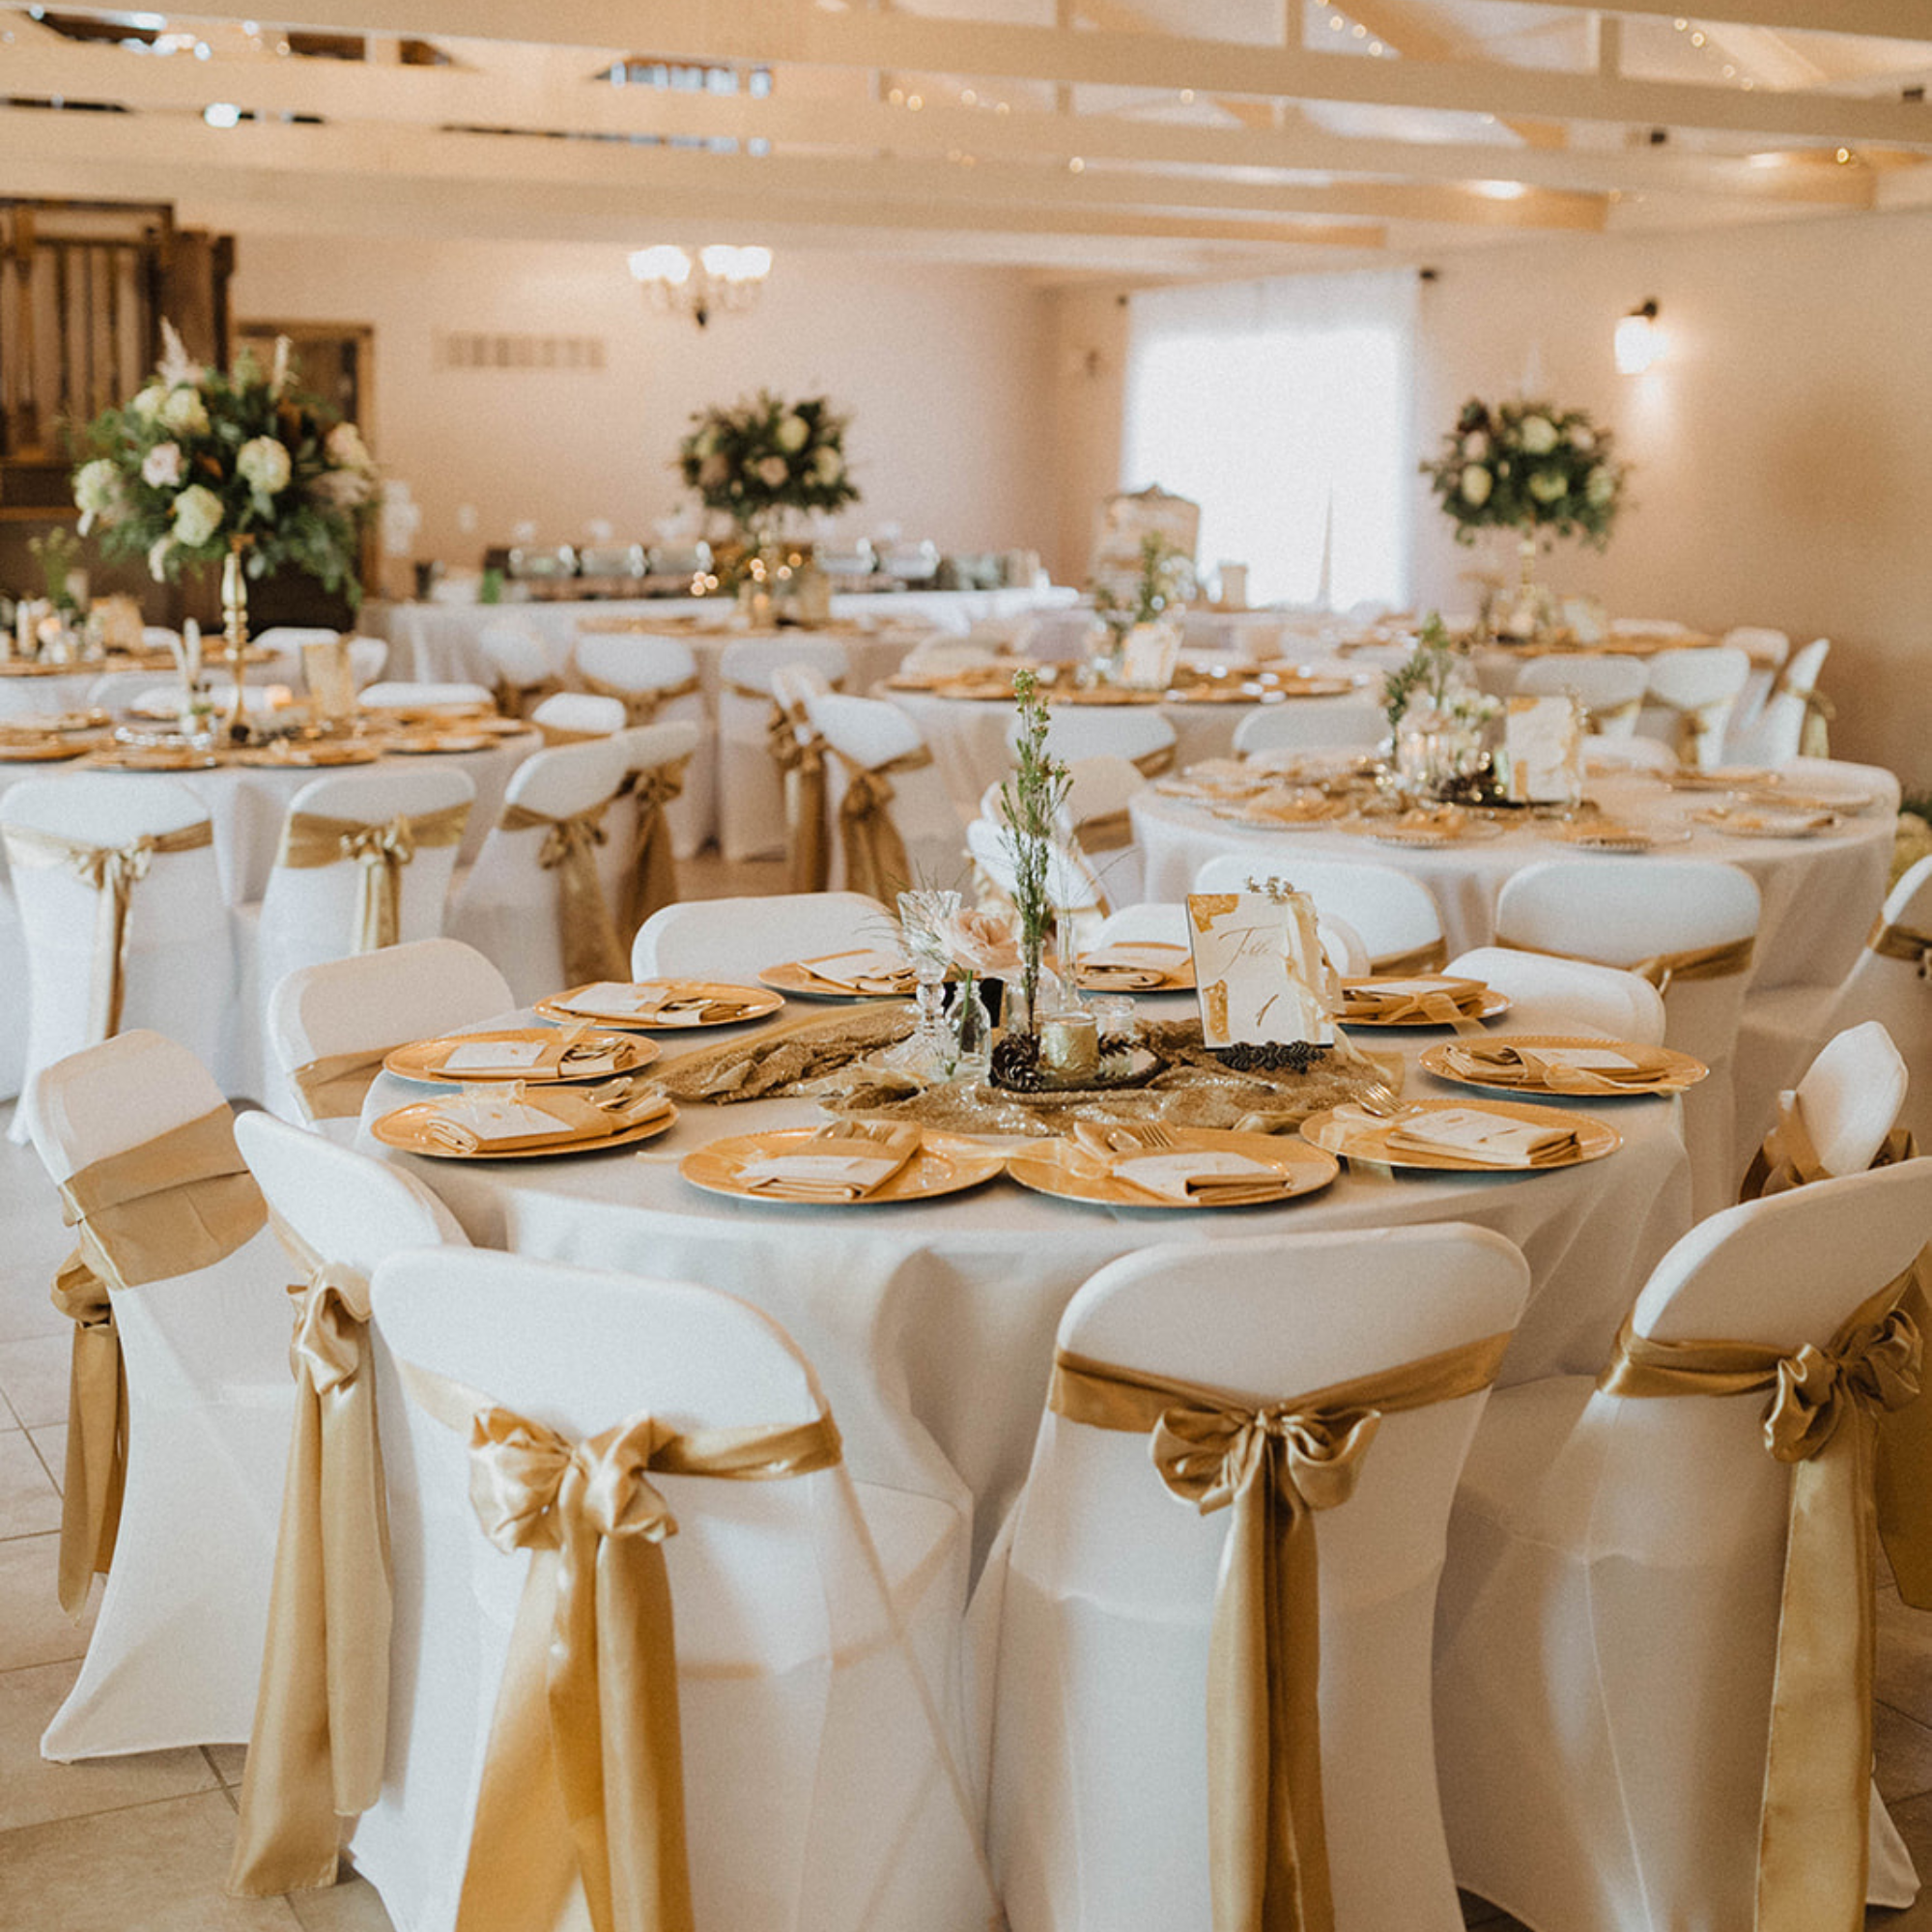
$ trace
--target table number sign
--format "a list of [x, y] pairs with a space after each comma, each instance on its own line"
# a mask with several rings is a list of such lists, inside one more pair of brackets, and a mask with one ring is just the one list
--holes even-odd
[[1276, 887], [1235, 894], [1190, 895], [1187, 901], [1189, 932], [1205, 1045], [1211, 1048], [1244, 1044], [1331, 1043], [1335, 1037], [1331, 1014], [1340, 1000], [1340, 983], [1321, 950], [1313, 901], [1306, 894]]
[[1582, 734], [1574, 700], [1567, 696], [1509, 697], [1505, 721], [1505, 751], [1508, 762], [1507, 796], [1518, 802], [1574, 802], [1582, 791]]
[[1120, 682], [1133, 689], [1165, 690], [1173, 679], [1182, 640], [1179, 626], [1164, 619], [1133, 626], [1124, 637]]

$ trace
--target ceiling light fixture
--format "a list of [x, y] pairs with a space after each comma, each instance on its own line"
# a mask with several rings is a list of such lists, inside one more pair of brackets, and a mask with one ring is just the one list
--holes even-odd
[[1619, 321], [1616, 326], [1614, 339], [1615, 364], [1620, 375], [1640, 375], [1655, 365], [1664, 355], [1665, 342], [1658, 321], [1661, 307], [1655, 298], [1649, 298]]
[[716, 311], [741, 311], [753, 305], [773, 265], [772, 251], [762, 246], [707, 245], [694, 254], [674, 244], [660, 244], [631, 253], [629, 270], [656, 310], [687, 315], [702, 329]]

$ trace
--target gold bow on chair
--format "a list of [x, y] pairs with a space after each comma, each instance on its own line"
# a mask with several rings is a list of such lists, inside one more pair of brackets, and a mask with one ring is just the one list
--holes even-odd
[[1772, 1392], [1764, 1419], [1765, 1448], [1791, 1468], [1789, 1518], [1759, 1843], [1755, 1926], [1758, 1932], [1834, 1932], [1862, 1925], [1866, 1877], [1873, 1641], [1873, 1459], [1879, 1416], [1913, 1405], [1918, 1396], [1922, 1345], [1918, 1324], [1894, 1301], [1901, 1285], [1895, 1280], [1859, 1307], [1823, 1350], [1807, 1343], [1793, 1354], [1745, 1342], [1662, 1342], [1635, 1333], [1628, 1317], [1599, 1388], [1623, 1397], [1728, 1396]]
[[[1747, 935], [1740, 939], [1709, 946], [1657, 953], [1619, 968], [1646, 980], [1665, 996], [1673, 983], [1729, 977], [1748, 971], [1754, 959], [1754, 936]], [[1499, 933], [1491, 941], [1496, 948], [1592, 964], [1611, 963], [1586, 954], [1542, 947]]]
[[1483, 1390], [1493, 1378], [1510, 1337], [1499, 1334], [1345, 1383], [1272, 1402], [1109, 1365], [1062, 1350], [1057, 1355], [1048, 1406], [1074, 1423], [1149, 1435], [1154, 1465], [1170, 1491], [1205, 1515], [1232, 1505], [1234, 1514], [1217, 1583], [1209, 1648], [1208, 1705], [1208, 1824], [1213, 1932], [1332, 1932], [1334, 1921], [1322, 1811], [1319, 1693], [1321, 1645], [1318, 1552], [1313, 1514], [1348, 1501], [1383, 1414], [1450, 1401]]
[[933, 764], [931, 750], [922, 745], [872, 767], [862, 765], [835, 748], [829, 748], [847, 773], [847, 783], [839, 808], [839, 826], [846, 871], [845, 890], [873, 896], [890, 905], [898, 892], [912, 884], [904, 842], [889, 809], [895, 794], [892, 777]]
[[1129, 761], [1145, 778], [1151, 780], [1163, 776], [1174, 768], [1177, 760], [1178, 745], [1171, 744], [1152, 749], [1131, 757]]
[[1700, 704], [1685, 704], [1662, 696], [1652, 690], [1645, 695], [1643, 702], [1660, 707], [1673, 715], [1673, 752], [1679, 765], [1687, 768], [1699, 766], [1704, 740], [1719, 732], [1726, 699], [1707, 700]]
[[369, 1283], [358, 1270], [325, 1259], [279, 1217], [270, 1217], [276, 1233], [306, 1277], [289, 1289], [298, 1299], [290, 1358], [297, 1390], [258, 1697], [241, 1798], [238, 1842], [226, 1888], [235, 1895], [257, 1896], [334, 1884], [341, 1817], [354, 1817], [374, 1803], [382, 1787], [386, 1728], [391, 1599], [386, 1504], [368, 1342]]
[[314, 868], [349, 862], [361, 867], [352, 942], [352, 952], [360, 954], [397, 944], [401, 930], [402, 869], [412, 862], [416, 849], [455, 846], [462, 840], [469, 807], [466, 801], [413, 817], [398, 814], [384, 824], [293, 810], [287, 816], [275, 864], [295, 868]]
[[292, 1069], [288, 1077], [309, 1122], [358, 1117], [368, 1091], [382, 1071], [388, 1054], [407, 1042], [397, 1041], [388, 1046], [352, 1051], [318, 1058]]
[[699, 677], [695, 674], [673, 685], [639, 689], [615, 684], [585, 672], [573, 655], [570, 675], [582, 689], [595, 696], [616, 698], [624, 705], [627, 728], [654, 723], [664, 705], [676, 698], [697, 693], [701, 687]]
[[1590, 735], [1603, 735], [1606, 727], [1636, 717], [1644, 700], [1640, 696], [1610, 704], [1590, 706], [1578, 703], [1577, 707], [1584, 732]]
[[546, 835], [537, 858], [542, 868], [558, 872], [558, 919], [565, 978], [574, 985], [599, 980], [627, 980], [630, 972], [629, 960], [603, 892], [594, 852], [608, 838], [603, 819], [617, 793], [575, 814], [554, 818], [518, 803], [506, 804], [498, 822], [504, 832], [542, 829]]
[[411, 1396], [439, 1421], [469, 1437], [471, 1502], [485, 1534], [503, 1552], [532, 1552], [493, 1720], [458, 1914], [457, 1932], [524, 1932], [552, 1923], [573, 1882], [581, 1878], [594, 1932], [692, 1932], [671, 1594], [661, 1544], [677, 1526], [650, 1472], [751, 1481], [797, 1477], [836, 1465], [840, 1439], [829, 1414], [796, 1425], [674, 1432], [645, 1412], [577, 1443], [452, 1382], [404, 1364]]
[[775, 700], [767, 725], [767, 744], [786, 792], [790, 867], [789, 889], [795, 893], [822, 892], [828, 887], [830, 875], [824, 759], [829, 747], [805, 717], [794, 717]]
[[1902, 960], [1916, 965], [1921, 980], [1932, 980], [1932, 934], [1922, 933], [1901, 924], [1887, 924], [1881, 913], [1867, 941], [1868, 949], [1882, 956]]
[[1, 836], [11, 864], [30, 867], [66, 867], [98, 894], [92, 967], [87, 1045], [111, 1037], [120, 1031], [125, 990], [130, 895], [134, 885], [147, 877], [152, 860], [157, 855], [181, 853], [208, 846], [213, 841], [212, 822], [203, 820], [174, 831], [143, 836], [123, 846], [94, 846], [36, 828], [9, 825]]
[[624, 785], [635, 800], [638, 816], [632, 857], [625, 880], [624, 929], [634, 934], [652, 913], [678, 900], [678, 885], [669, 829], [664, 808], [682, 794], [690, 756], [628, 774]]
[[559, 679], [552, 674], [530, 682], [519, 682], [500, 672], [493, 689], [493, 700], [498, 713], [508, 719], [526, 719], [538, 704], [563, 688]]
[[1836, 717], [1834, 705], [1817, 688], [1798, 685], [1788, 680], [1788, 668], [1779, 671], [1767, 697], [1767, 705], [1780, 696], [1796, 696], [1804, 705], [1804, 718], [1801, 727], [1800, 752], [1803, 756], [1829, 758], [1829, 725]]
[[92, 1574], [109, 1568], [124, 1481], [127, 1439], [126, 1383], [109, 1292], [185, 1274], [214, 1264], [254, 1236], [267, 1218], [262, 1197], [236, 1146], [232, 1113], [224, 1106], [77, 1171], [59, 1186], [64, 1218], [77, 1233], [77, 1247], [59, 1267], [51, 1293], [56, 1306], [74, 1321], [58, 1586], [61, 1605], [75, 1616], [84, 1605]]

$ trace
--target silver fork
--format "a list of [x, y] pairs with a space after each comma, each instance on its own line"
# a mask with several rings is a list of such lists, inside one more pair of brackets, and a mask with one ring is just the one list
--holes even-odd
[[1170, 1151], [1178, 1150], [1179, 1143], [1170, 1129], [1158, 1123], [1137, 1123], [1115, 1131], [1128, 1141], [1128, 1151], [1135, 1148], [1149, 1151]]
[[1388, 1119], [1394, 1118], [1404, 1111], [1404, 1104], [1393, 1089], [1385, 1081], [1378, 1080], [1363, 1089], [1353, 1096], [1354, 1103], [1364, 1111], [1379, 1118]]

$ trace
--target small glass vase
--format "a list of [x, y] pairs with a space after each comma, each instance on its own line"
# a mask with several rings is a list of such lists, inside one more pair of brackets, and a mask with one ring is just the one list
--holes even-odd
[[983, 1080], [989, 1072], [994, 1025], [977, 978], [970, 976], [955, 985], [946, 1015], [950, 1043], [950, 1078]]
[[897, 895], [900, 947], [915, 971], [918, 1019], [913, 1034], [883, 1056], [888, 1065], [918, 1080], [936, 1081], [952, 1077], [947, 1069], [957, 1055], [957, 1037], [945, 1012], [945, 984], [951, 960], [943, 928], [960, 910], [960, 894], [953, 890], [919, 889]]

